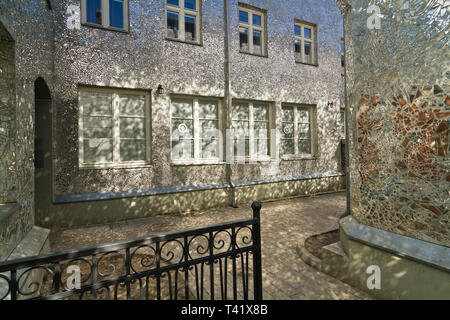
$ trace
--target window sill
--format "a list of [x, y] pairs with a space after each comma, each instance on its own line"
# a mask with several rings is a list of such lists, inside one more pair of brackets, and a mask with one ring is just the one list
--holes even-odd
[[271, 157], [261, 158], [255, 158], [243, 157], [241, 158], [234, 158], [233, 160], [233, 164], [237, 164], [254, 163], [267, 163], [272, 161], [273, 159], [269, 158]]
[[295, 63], [305, 65], [316, 67], [320, 66], [319, 65], [315, 63], [307, 63], [295, 60]]
[[239, 53], [245, 54], [258, 57], [267, 58], [268, 58], [268, 54], [257, 54], [249, 52], [243, 51], [240, 50]]
[[216, 161], [203, 161], [205, 162], [199, 161], [188, 161], [184, 162], [180, 161], [175, 161], [170, 165], [175, 166], [193, 166], [212, 165], [222, 165], [226, 164], [226, 162]]
[[98, 165], [87, 165], [79, 166], [80, 171], [81, 170], [95, 170], [116, 169], [128, 169], [147, 168], [151, 168], [152, 166], [153, 165], [147, 163], [145, 164], [118, 164], [104, 165], [106, 164]]
[[199, 42], [195, 42], [182, 40], [174, 38], [166, 37], [165, 36], [165, 40], [181, 43], [182, 43], [198, 46], [203, 47], [203, 43], [201, 41]]
[[281, 155], [281, 160], [287, 161], [300, 160], [317, 160], [318, 158], [317, 156], [309, 155], [283, 155], [282, 157]]
[[101, 25], [94, 24], [88, 23], [82, 23], [81, 25], [86, 27], [99, 29], [107, 31], [111, 31], [118, 32], [122, 33], [129, 34], [129, 27], [126, 28], [128, 29], [122, 29], [111, 27], [105, 27]]

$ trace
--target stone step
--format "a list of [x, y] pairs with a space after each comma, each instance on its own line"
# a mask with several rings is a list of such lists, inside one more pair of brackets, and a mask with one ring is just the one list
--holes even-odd
[[[33, 226], [15, 248], [9, 256], [7, 260], [8, 261], [35, 256], [49, 252], [49, 238], [50, 230], [37, 226]], [[35, 281], [41, 282], [43, 274], [43, 270], [37, 269], [33, 270], [21, 276], [28, 269], [22, 269], [17, 271], [17, 279], [19, 279], [19, 288], [23, 289], [24, 292], [28, 292], [33, 291], [35, 287], [31, 284]], [[0, 279], [0, 298], [8, 291], [8, 284]], [[1, 273], [10, 279], [9, 272]], [[22, 297], [23, 298], [31, 298], [33, 295]], [[10, 296], [8, 295], [4, 300], [9, 300]]]
[[322, 267], [321, 271], [339, 279], [341, 279], [343, 275], [339, 274], [343, 272], [341, 271], [347, 269], [342, 267], [345, 266], [349, 260], [340, 241], [328, 245], [321, 248], [322, 258]]

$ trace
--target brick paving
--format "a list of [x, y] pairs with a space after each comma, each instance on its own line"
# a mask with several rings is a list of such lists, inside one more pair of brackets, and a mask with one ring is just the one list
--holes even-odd
[[[368, 295], [336, 279], [318, 271], [304, 263], [297, 254], [296, 249], [298, 243], [302, 243], [310, 235], [338, 228], [338, 218], [345, 210], [345, 192], [335, 193], [262, 203], [261, 216], [262, 257], [263, 277], [263, 293], [264, 299], [302, 300], [307, 299], [371, 299]], [[59, 230], [53, 230], [50, 237], [52, 251], [56, 251], [147, 236], [158, 233], [175, 231], [240, 219], [250, 218], [252, 214], [249, 204], [235, 208], [227, 207], [208, 210], [183, 216], [170, 215], [131, 220], [109, 224]]]

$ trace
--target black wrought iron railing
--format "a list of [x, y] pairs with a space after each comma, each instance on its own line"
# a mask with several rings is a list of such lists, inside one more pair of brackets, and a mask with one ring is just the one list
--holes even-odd
[[261, 205], [255, 201], [252, 205], [253, 218], [132, 240], [77, 249], [0, 263], [0, 300], [37, 299], [71, 299], [116, 300], [123, 299], [164, 300], [247, 299], [262, 300], [260, 221]]

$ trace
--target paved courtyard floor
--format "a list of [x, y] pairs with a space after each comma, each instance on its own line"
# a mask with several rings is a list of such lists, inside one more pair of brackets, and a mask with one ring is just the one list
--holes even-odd
[[[262, 257], [263, 279], [263, 299], [297, 300], [310, 299], [371, 299], [368, 295], [336, 279], [318, 271], [304, 263], [297, 254], [296, 249], [298, 243], [303, 241], [310, 235], [338, 228], [338, 218], [345, 210], [346, 203], [345, 192], [328, 194], [262, 203], [261, 218]], [[159, 216], [95, 226], [52, 231], [50, 238], [52, 251], [56, 251], [147, 236], [157, 233], [175, 231], [240, 219], [250, 218], [253, 214], [249, 204], [235, 208], [227, 207], [208, 210], [184, 216], [177, 215]]]

